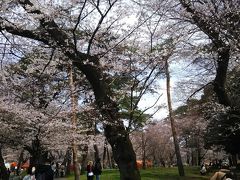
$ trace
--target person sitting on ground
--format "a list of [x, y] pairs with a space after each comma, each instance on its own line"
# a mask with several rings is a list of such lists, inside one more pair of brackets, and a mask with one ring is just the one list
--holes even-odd
[[234, 180], [234, 173], [230, 171], [229, 167], [224, 167], [217, 172], [215, 172], [215, 174], [209, 179], [212, 180]]

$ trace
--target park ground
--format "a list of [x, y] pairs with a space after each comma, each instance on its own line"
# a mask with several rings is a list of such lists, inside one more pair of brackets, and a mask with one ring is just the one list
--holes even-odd
[[[171, 168], [153, 168], [144, 170], [140, 170], [141, 176], [141, 180], [209, 180], [211, 176], [212, 176], [214, 172], [210, 172], [205, 176], [201, 176], [199, 172], [200, 168], [198, 167], [185, 167], [185, 172], [186, 176], [184, 177], [179, 177], [178, 173], [178, 169], [175, 167]], [[120, 179], [119, 172], [118, 170], [114, 169], [112, 170], [104, 170], [101, 176], [101, 180], [118, 180]], [[72, 175], [67, 177], [65, 180], [74, 180], [74, 175], [72, 174]], [[86, 180], [86, 175], [81, 175], [81, 180]]]

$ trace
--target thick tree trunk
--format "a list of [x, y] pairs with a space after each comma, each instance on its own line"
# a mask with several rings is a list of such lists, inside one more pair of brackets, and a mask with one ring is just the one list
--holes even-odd
[[227, 106], [231, 106], [231, 105], [225, 86], [227, 73], [229, 60], [230, 56], [230, 48], [228, 47], [221, 47], [223, 46], [218, 47], [218, 44], [216, 44], [219, 50], [218, 51], [218, 56], [217, 67], [216, 76], [214, 80], [214, 90], [218, 98], [219, 103], [224, 105]]
[[165, 62], [166, 74], [166, 78], [167, 96], [168, 106], [169, 112], [169, 116], [171, 124], [172, 132], [174, 143], [176, 156], [177, 160], [177, 164], [180, 177], [181, 176], [185, 176], [184, 170], [183, 166], [180, 152], [179, 143], [177, 137], [175, 121], [174, 120], [172, 110], [171, 96], [170, 91], [170, 76], [168, 64], [168, 57]]
[[48, 155], [48, 152], [44, 149], [43, 148], [40, 143], [40, 139], [39, 141], [38, 136], [36, 136], [35, 140], [32, 141], [32, 145], [31, 147], [29, 146], [25, 146], [24, 149], [28, 151], [30, 154], [31, 155], [30, 160], [30, 167], [34, 167], [33, 166], [37, 167], [37, 166], [45, 163], [47, 159]]
[[3, 180], [8, 180], [9, 178], [9, 174], [5, 165], [4, 160], [2, 154], [2, 149], [0, 146], [0, 179]]
[[[120, 125], [122, 126], [116, 126], [106, 125], [105, 130], [105, 134], [108, 140], [108, 141], [112, 147], [114, 159], [118, 165], [120, 172], [120, 179], [123, 180], [137, 180], [141, 179], [140, 176], [136, 163], [136, 156], [131, 144], [128, 133], [125, 130], [122, 124]], [[121, 135], [121, 136], [118, 135], [122, 134]]]

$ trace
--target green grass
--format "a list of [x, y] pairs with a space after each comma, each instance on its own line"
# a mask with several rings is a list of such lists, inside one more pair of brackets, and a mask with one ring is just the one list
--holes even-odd
[[[186, 176], [184, 177], [179, 177], [178, 173], [178, 169], [175, 167], [171, 168], [153, 168], [144, 170], [140, 170], [141, 178], [143, 180], [206, 180], [210, 178], [211, 172], [210, 174], [205, 176], [201, 176], [199, 173], [199, 167], [185, 167], [185, 172]], [[119, 172], [118, 170], [114, 169], [112, 170], [104, 170], [101, 176], [101, 180], [118, 180], [120, 179]], [[86, 180], [86, 175], [81, 175], [81, 180]], [[74, 178], [74, 176], [72, 175], [68, 177], [68, 180], [73, 180]]]

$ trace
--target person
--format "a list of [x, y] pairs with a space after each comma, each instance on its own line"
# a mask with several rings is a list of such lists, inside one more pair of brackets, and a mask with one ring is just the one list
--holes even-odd
[[225, 168], [224, 169], [220, 169], [217, 173], [216, 171], [215, 174], [209, 179], [212, 180], [234, 180], [234, 176], [233, 171], [232, 173], [229, 169]]
[[51, 166], [50, 160], [46, 160], [45, 164], [41, 165], [40, 165], [36, 168], [36, 172], [35, 174], [36, 180], [53, 180], [54, 178], [54, 173]]
[[96, 180], [100, 180], [100, 176], [102, 172], [101, 159], [99, 158], [98, 157], [94, 165], [93, 172], [96, 177]]
[[65, 168], [64, 164], [61, 164], [60, 167], [60, 177], [64, 177], [65, 175]]
[[53, 162], [52, 161], [51, 167], [54, 173], [55, 176], [56, 173], [56, 164]]
[[202, 175], [206, 175], [207, 170], [205, 164], [203, 163], [200, 170], [200, 174]]
[[57, 161], [56, 164], [56, 170], [55, 177], [59, 177], [60, 167], [59, 163]]
[[87, 180], [93, 180], [94, 176], [93, 169], [93, 162], [91, 161], [89, 161], [87, 167]]
[[36, 180], [35, 178], [34, 171], [35, 173], [35, 168], [34, 167], [32, 168], [29, 167], [27, 170], [27, 174], [24, 176], [23, 180]]

